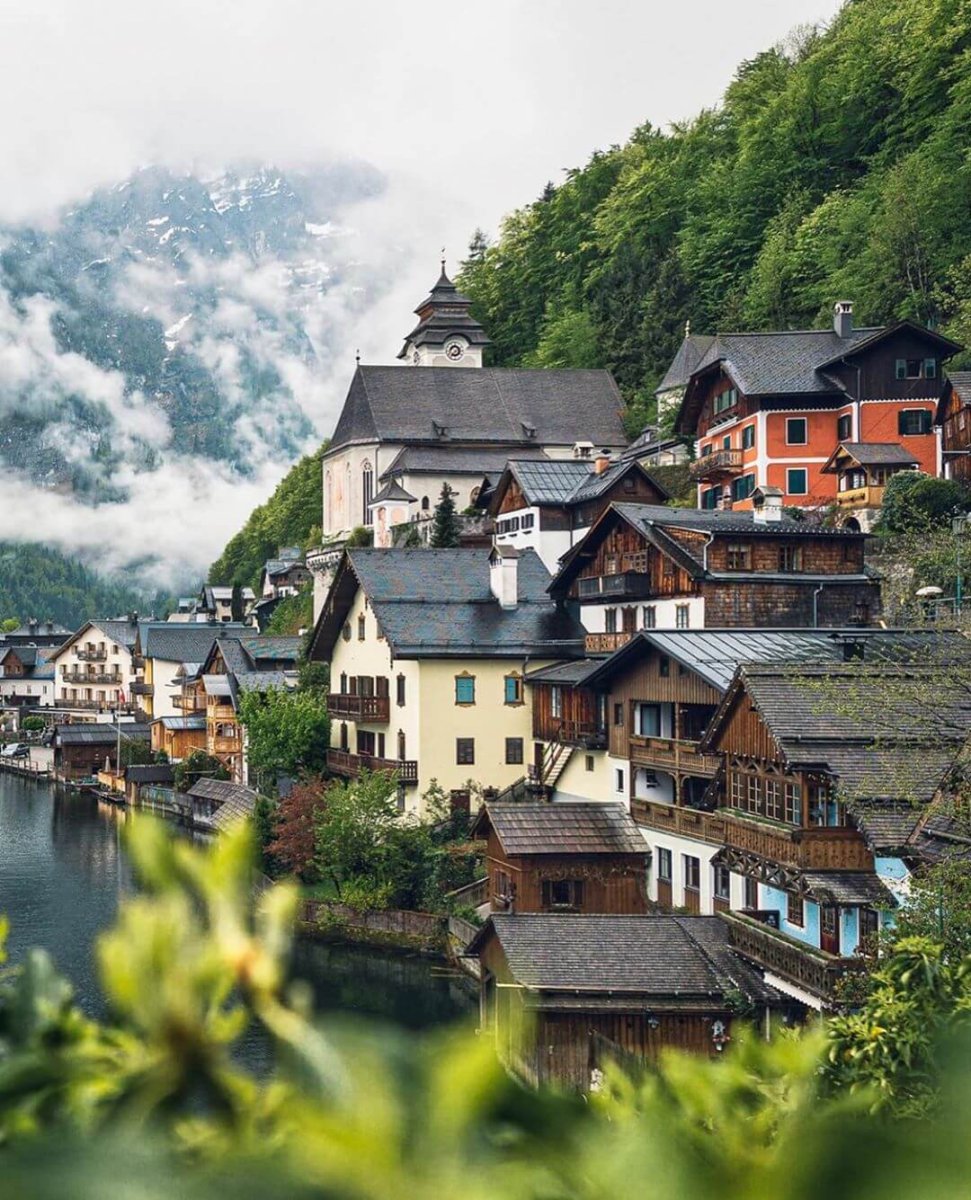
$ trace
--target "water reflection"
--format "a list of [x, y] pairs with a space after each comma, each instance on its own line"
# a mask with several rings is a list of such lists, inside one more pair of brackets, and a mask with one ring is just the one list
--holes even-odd
[[[9, 916], [11, 927], [7, 950], [15, 963], [32, 946], [46, 947], [60, 970], [74, 983], [80, 1005], [93, 1016], [104, 1014], [94, 969], [93, 952], [98, 933], [113, 922], [120, 898], [135, 887], [122, 844], [122, 827], [133, 817], [128, 811], [55, 787], [0, 773], [0, 910]], [[311, 985], [320, 1013], [338, 1011], [376, 1016], [411, 1030], [441, 1024], [472, 1011], [472, 999], [464, 984], [429, 960], [350, 947], [305, 943], [298, 947], [293, 972]], [[243, 1056], [261, 1061], [265, 1052], [248, 1037]]]

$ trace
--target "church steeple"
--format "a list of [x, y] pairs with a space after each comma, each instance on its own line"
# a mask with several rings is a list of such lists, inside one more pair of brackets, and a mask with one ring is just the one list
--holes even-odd
[[482, 367], [482, 349], [490, 342], [483, 328], [470, 314], [471, 301], [461, 293], [447, 275], [443, 257], [440, 276], [425, 300], [414, 310], [420, 321], [407, 336], [398, 358], [419, 366], [449, 366]]

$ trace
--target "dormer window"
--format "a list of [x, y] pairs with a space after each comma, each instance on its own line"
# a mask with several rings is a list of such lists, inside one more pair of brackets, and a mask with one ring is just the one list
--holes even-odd
[[937, 358], [929, 357], [924, 359], [916, 358], [896, 359], [895, 372], [897, 380], [906, 379], [937, 378]]

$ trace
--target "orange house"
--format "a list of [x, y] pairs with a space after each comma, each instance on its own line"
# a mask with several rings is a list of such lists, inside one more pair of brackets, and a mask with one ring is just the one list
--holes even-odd
[[711, 509], [727, 507], [751, 508], [755, 488], [780, 488], [785, 505], [814, 507], [838, 502], [840, 475], [824, 469], [841, 444], [895, 446], [896, 458], [911, 460], [930, 475], [941, 474], [941, 445], [934, 417], [946, 385], [943, 364], [961, 348], [954, 342], [909, 320], [883, 327], [854, 328], [850, 301], [836, 303], [832, 329], [716, 335], [689, 378], [674, 428], [696, 438], [696, 460], [690, 468], [698, 487], [698, 507]]

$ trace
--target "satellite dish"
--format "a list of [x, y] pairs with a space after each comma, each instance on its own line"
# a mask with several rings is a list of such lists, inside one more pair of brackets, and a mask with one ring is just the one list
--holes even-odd
[[928, 597], [935, 597], [943, 595], [943, 588], [936, 586], [926, 586], [917, 590], [916, 595], [923, 598]]

